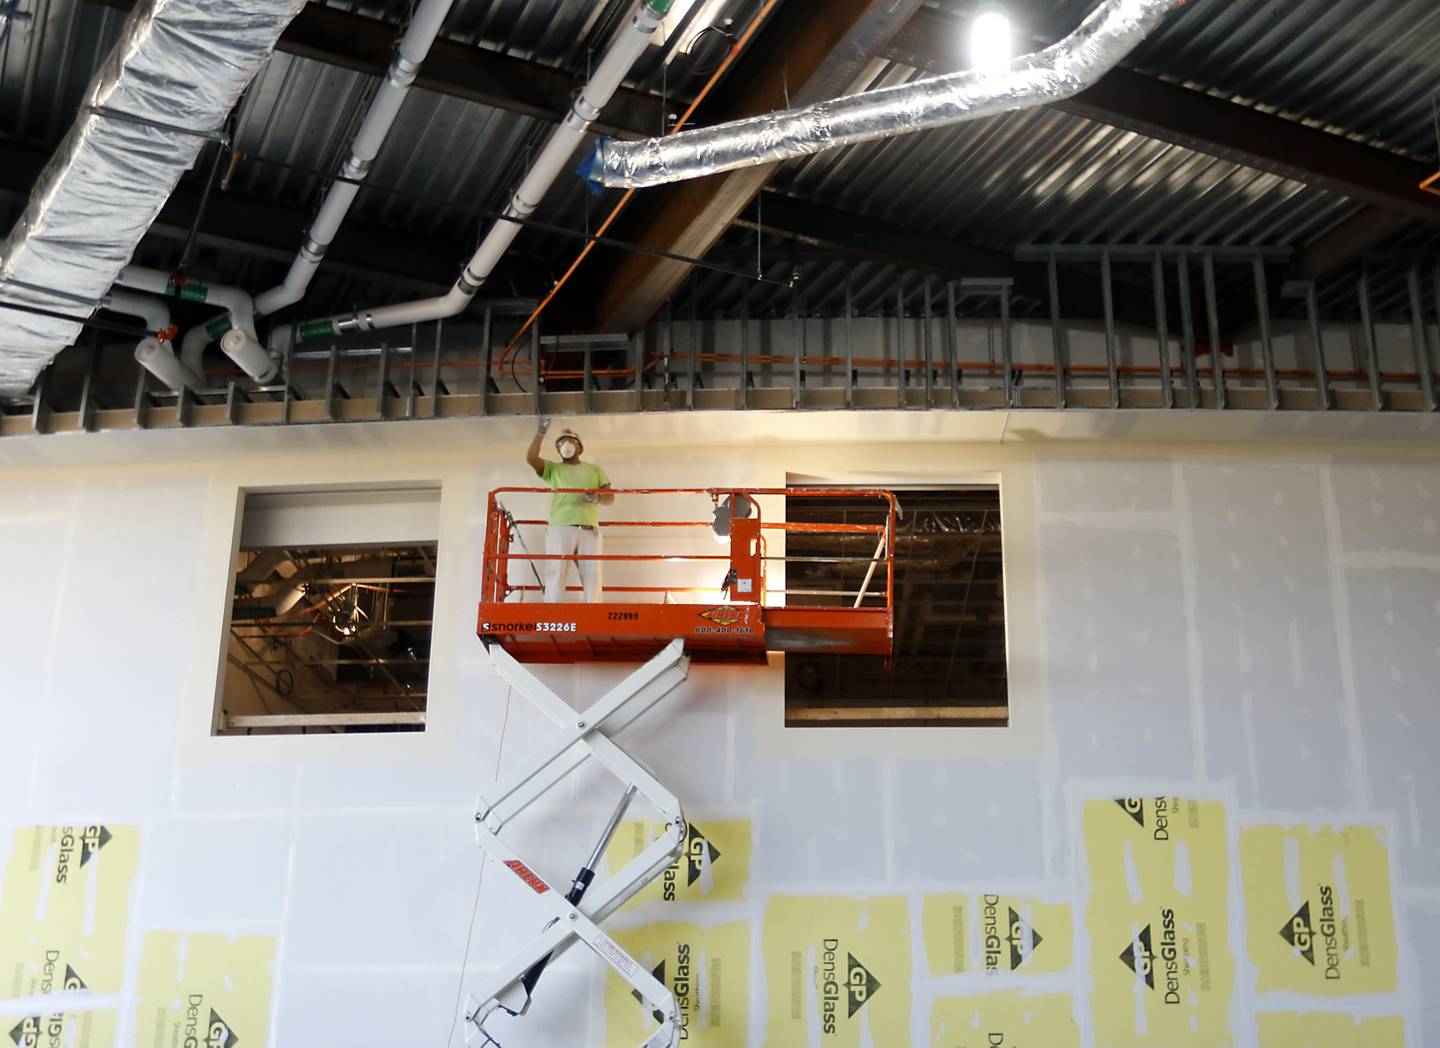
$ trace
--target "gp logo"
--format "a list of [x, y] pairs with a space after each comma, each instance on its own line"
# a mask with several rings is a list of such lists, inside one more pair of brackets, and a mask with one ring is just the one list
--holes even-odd
[[1121, 953], [1120, 958], [1133, 972], [1142, 977], [1147, 987], [1153, 990], [1155, 986], [1153, 940], [1150, 926], [1146, 925], [1137, 937], [1139, 950], [1134, 941]]
[[217, 1014], [215, 1010], [211, 1008], [205, 1044], [205, 1048], [229, 1048], [238, 1043], [239, 1039], [224, 1020]]
[[879, 988], [880, 984], [870, 971], [851, 954], [847, 954], [848, 969], [847, 980], [849, 996], [847, 1018], [852, 1018], [870, 999]]
[[23, 1018], [10, 1032], [10, 1037], [14, 1044], [23, 1048], [35, 1048], [40, 1044], [41, 1024], [41, 1017], [37, 1016]]
[[1288, 943], [1310, 964], [1314, 966], [1314, 933], [1311, 921], [1310, 904], [1307, 899], [1281, 930], [1280, 935]]

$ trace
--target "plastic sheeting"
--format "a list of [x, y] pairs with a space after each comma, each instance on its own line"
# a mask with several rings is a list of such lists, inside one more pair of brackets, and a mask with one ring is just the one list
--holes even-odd
[[[77, 338], [81, 325], [125, 265], [183, 173], [191, 167], [205, 141], [221, 124], [305, 0], [157, 0], [132, 14], [119, 41], [92, 81], [73, 126], [36, 182], [28, 206], [0, 250], [0, 396], [23, 393], [51, 358]], [[69, 320], [2, 308], [6, 301], [77, 318]]]
[[1099, 79], [1143, 40], [1178, 3], [1174, 0], [1106, 0], [1067, 38], [1038, 53], [1015, 60], [1008, 69], [995, 72], [964, 71], [757, 117], [636, 142], [602, 141], [591, 161], [586, 178], [610, 187], [649, 187], [812, 154], [842, 145], [893, 136], [1058, 101], [1073, 96]]

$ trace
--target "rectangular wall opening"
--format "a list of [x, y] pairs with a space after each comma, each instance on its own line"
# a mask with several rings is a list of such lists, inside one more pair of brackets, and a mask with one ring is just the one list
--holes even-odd
[[[234, 572], [217, 734], [248, 735], [424, 731], [425, 726], [438, 554], [435, 538], [438, 492], [424, 491], [247, 493]], [[394, 541], [372, 541], [384, 535], [394, 535]]]
[[[1009, 724], [1000, 502], [997, 485], [896, 490], [904, 514], [897, 522], [895, 548], [895, 626], [893, 658], [791, 651], [785, 661], [785, 724], [792, 727], [919, 726], [995, 727]], [[786, 542], [786, 604], [796, 606], [833, 602], [837, 592], [866, 606], [883, 606], [884, 572], [865, 586], [870, 537], [853, 534], [790, 532]], [[884, 511], [871, 500], [838, 507], [832, 499], [822, 508], [831, 520], [839, 508], [846, 523], [884, 523]], [[788, 498], [786, 521], [805, 522], [819, 510], [816, 499]]]

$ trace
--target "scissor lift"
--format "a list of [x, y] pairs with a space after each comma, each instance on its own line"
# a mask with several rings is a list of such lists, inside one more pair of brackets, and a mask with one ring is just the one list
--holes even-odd
[[[609, 492], [623, 501], [629, 496], [708, 497], [712, 513], [704, 520], [604, 520], [602, 530], [657, 529], [646, 534], [675, 535], [681, 529], [706, 529], [724, 538], [727, 554], [696, 553], [692, 546], [647, 553], [597, 554], [595, 560], [634, 567], [649, 562], [725, 570], [715, 585], [608, 585], [599, 603], [543, 603], [542, 565], [558, 558], [529, 552], [541, 543], [524, 539], [525, 529], [543, 527], [543, 520], [516, 518], [500, 496], [550, 494], [547, 488], [503, 488], [490, 494], [478, 632], [499, 675], [557, 726], [559, 734], [541, 757], [482, 799], [475, 820], [480, 845], [540, 898], [550, 917], [540, 934], [475, 990], [465, 1005], [466, 1044], [500, 1045], [485, 1023], [498, 1012], [522, 1016], [546, 964], [578, 941], [587, 945], [627, 983], [659, 1025], [640, 1048], [671, 1048], [681, 1040], [680, 1018], [670, 991], [601, 930], [600, 923], [657, 877], [682, 853], [687, 825], [678, 799], [610, 738], [684, 681], [691, 661], [763, 664], [769, 651], [814, 651], [890, 655], [892, 643], [896, 500], [890, 492], [874, 489], [631, 489]], [[591, 757], [622, 781], [624, 793], [588, 859], [562, 897], [499, 835], [506, 824]], [[766, 565], [788, 558], [767, 553], [766, 533], [802, 531], [873, 537], [873, 554], [856, 559], [866, 569], [859, 591], [816, 592], [768, 588]], [[535, 676], [524, 664], [592, 662], [644, 663], [583, 711], [576, 711]], [[769, 497], [827, 499], [876, 498], [883, 523], [764, 521], [759, 500]], [[640, 854], [610, 878], [594, 882], [602, 856], [637, 792], [653, 803], [665, 830]]]

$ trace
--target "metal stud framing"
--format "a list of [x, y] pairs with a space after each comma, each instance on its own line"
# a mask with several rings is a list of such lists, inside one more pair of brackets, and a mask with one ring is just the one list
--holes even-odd
[[[27, 398], [0, 411], [0, 436], [69, 432], [553, 414], [621, 413], [663, 410], [808, 410], [917, 408], [924, 410], [1087, 409], [1335, 410], [1428, 413], [1440, 410], [1433, 326], [1440, 318], [1440, 269], [1406, 264], [1403, 294], [1377, 302], [1370, 274], [1358, 277], [1350, 327], [1321, 326], [1321, 297], [1314, 283], [1287, 282], [1272, 300], [1268, 267], [1283, 265], [1289, 255], [1277, 249], [1188, 245], [1027, 245], [1016, 259], [1046, 266], [1040, 301], [1022, 297], [1018, 322], [1013, 278], [902, 276], [889, 288], [845, 279], [842, 296], [808, 298], [803, 284], [792, 289], [777, 317], [753, 315], [743, 295], [724, 326], [700, 319], [695, 298], [634, 337], [601, 334], [545, 337], [533, 326], [518, 354], [502, 355], [506, 324], [517, 304], [500, 300], [486, 305], [478, 341], [462, 352], [437, 324], [412, 327], [410, 345], [353, 350], [334, 345], [300, 354], [288, 349], [275, 385], [257, 387], [238, 376], [202, 390], [166, 391], [137, 367], [133, 395], [115, 392], [113, 359], [95, 347], [83, 364], [50, 367]], [[1090, 313], [1104, 324], [1099, 336], [1062, 313], [1067, 267], [1089, 266], [1100, 275]], [[546, 370], [546, 353], [563, 343], [583, 350], [583, 370], [563, 382]], [[1153, 299], [1153, 319], [1116, 316], [1122, 293], [1133, 304], [1136, 290]], [[1339, 371], [1335, 344], [1349, 335], [1355, 363]], [[1204, 380], [1198, 361], [1197, 324], [1211, 356]], [[1049, 319], [1048, 336], [1021, 335], [1016, 324], [1042, 325]], [[818, 345], [811, 326], [829, 309]], [[1154, 358], [1133, 349], [1155, 339]]]

